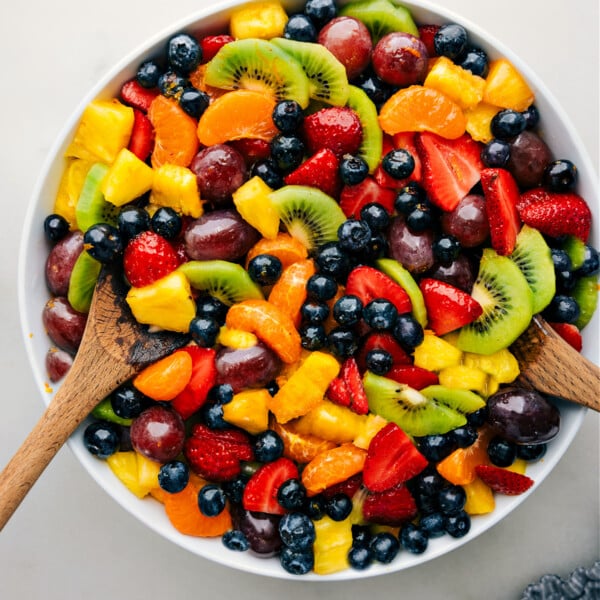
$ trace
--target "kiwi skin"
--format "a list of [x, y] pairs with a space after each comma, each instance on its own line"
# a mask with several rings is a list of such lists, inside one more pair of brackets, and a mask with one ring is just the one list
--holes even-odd
[[363, 90], [355, 86], [349, 86], [348, 106], [358, 115], [362, 128], [362, 140], [359, 148], [358, 155], [365, 160], [369, 168], [369, 172], [373, 173], [379, 164], [382, 156], [383, 133], [379, 125], [377, 109], [375, 105]]

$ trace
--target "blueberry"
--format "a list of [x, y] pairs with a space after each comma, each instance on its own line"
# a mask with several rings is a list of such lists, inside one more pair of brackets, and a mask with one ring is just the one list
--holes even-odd
[[434, 36], [434, 46], [436, 54], [440, 56], [444, 56], [453, 59], [463, 54], [467, 45], [468, 39], [467, 31], [461, 25], [450, 23], [440, 27]]
[[504, 140], [496, 139], [491, 139], [484, 147], [481, 153], [481, 159], [485, 166], [491, 168], [501, 168], [506, 166], [510, 157], [510, 144]]
[[352, 534], [353, 546], [368, 546], [371, 542], [373, 538], [369, 525], [352, 525]]
[[392, 534], [388, 532], [378, 532], [372, 539], [369, 546], [373, 554], [373, 558], [378, 562], [384, 564], [388, 564], [392, 562], [399, 552], [400, 546], [399, 540]]
[[364, 263], [375, 260], [384, 256], [387, 252], [389, 248], [389, 244], [384, 234], [382, 233], [377, 233], [371, 237], [364, 251], [360, 256]]
[[420, 520], [419, 525], [428, 538], [435, 538], [443, 536], [446, 532], [447, 520], [446, 516], [439, 512], [434, 512], [429, 514], [422, 516]]
[[498, 112], [492, 119], [490, 124], [491, 132], [495, 138], [507, 141], [512, 139], [524, 131], [526, 126], [525, 118], [521, 113], [510, 109], [506, 109]]
[[341, 248], [337, 242], [329, 242], [320, 247], [317, 255], [315, 259], [319, 270], [321, 274], [328, 275], [336, 280], [343, 280], [347, 275], [351, 267], [351, 263], [349, 257]]
[[265, 388], [269, 393], [272, 397], [274, 397], [280, 389], [278, 384], [276, 380], [272, 380], [266, 384]]
[[306, 287], [308, 297], [318, 301], [326, 302], [326, 301], [331, 299], [337, 294], [338, 285], [332, 277], [319, 273], [318, 273], [311, 276], [307, 282]]
[[330, 347], [334, 354], [343, 359], [355, 355], [358, 349], [358, 341], [356, 335], [350, 328], [344, 327], [337, 327], [329, 332], [327, 340]]
[[388, 300], [381, 298], [376, 298], [367, 304], [362, 311], [362, 315], [365, 322], [373, 329], [379, 331], [390, 330], [396, 324], [398, 317], [398, 311], [394, 304]]
[[414, 170], [415, 166], [415, 162], [413, 156], [406, 150], [401, 148], [392, 150], [385, 155], [382, 160], [381, 165], [384, 171], [393, 178], [400, 180], [408, 178]]
[[229, 481], [222, 482], [221, 485], [224, 492], [229, 500], [234, 503], [241, 504], [243, 499], [243, 493], [247, 483], [247, 478], [240, 475], [234, 479]]
[[157, 62], [151, 60], [147, 60], [140, 64], [137, 70], [136, 77], [137, 82], [143, 87], [149, 89], [156, 87], [161, 73], [161, 69]]
[[97, 223], [89, 228], [84, 235], [83, 241], [88, 253], [95, 259], [101, 263], [106, 264], [115, 260], [123, 251], [123, 245], [121, 237], [117, 228], [105, 223]]
[[463, 510], [466, 500], [466, 494], [463, 487], [458, 485], [450, 485], [439, 491], [437, 499], [438, 500], [438, 504], [442, 513], [448, 516], [457, 514]]
[[296, 551], [301, 551], [306, 550], [312, 546], [316, 536], [314, 525], [309, 516], [299, 512], [292, 512], [284, 514], [280, 521], [278, 528], [281, 539], [284, 545], [290, 549]]
[[301, 139], [297, 135], [277, 134], [271, 142], [271, 152], [272, 158], [280, 171], [285, 172], [290, 172], [300, 165], [304, 157], [305, 147]]
[[228, 306], [214, 296], [208, 295], [201, 295], [196, 300], [196, 312], [197, 316], [202, 317], [211, 318], [215, 320], [220, 324], [224, 324], [227, 311], [228, 311]]
[[284, 29], [284, 38], [304, 42], [316, 42], [317, 36], [317, 30], [311, 19], [306, 14], [294, 14], [289, 17]]
[[487, 448], [487, 452], [491, 462], [498, 467], [507, 467], [511, 465], [516, 458], [517, 453], [516, 444], [497, 436], [490, 440]]
[[564, 270], [562, 271], [558, 271], [555, 273], [556, 277], [556, 288], [559, 294], [567, 294], [573, 290], [578, 280], [577, 274], [572, 271], [568, 270]]
[[251, 167], [251, 175], [260, 177], [271, 189], [278, 189], [283, 186], [284, 182], [283, 177], [275, 161], [271, 159], [265, 159], [267, 160], [258, 161]]
[[365, 160], [360, 157], [348, 155], [343, 157], [340, 163], [339, 171], [342, 182], [346, 185], [356, 185], [364, 181], [369, 173], [369, 168]]
[[368, 370], [378, 375], [382, 376], [389, 372], [393, 365], [393, 358], [391, 354], [385, 350], [381, 349], [372, 349], [366, 354], [365, 363]]
[[260, 254], [251, 259], [248, 265], [247, 271], [252, 280], [263, 286], [273, 285], [281, 276], [283, 269], [281, 260], [276, 256], [268, 254]]
[[348, 295], [341, 296], [333, 305], [332, 313], [335, 320], [342, 326], [351, 326], [357, 324], [361, 319], [363, 307], [361, 300], [356, 295], [346, 294]]
[[371, 72], [364, 72], [356, 82], [357, 86], [365, 92], [369, 98], [379, 109], [390, 97], [393, 94], [394, 88], [387, 84], [373, 73]]
[[161, 465], [158, 476], [158, 481], [160, 488], [169, 493], [177, 493], [182, 491], [187, 486], [189, 479], [189, 469], [187, 465], [181, 461], [174, 460]]
[[232, 386], [229, 384], [218, 384], [209, 389], [209, 397], [211, 401], [221, 406], [231, 402], [234, 396], [234, 392]]
[[421, 494], [427, 496], [435, 496], [441, 489], [447, 485], [447, 481], [433, 468], [428, 468], [420, 473], [415, 480], [417, 491]]
[[360, 214], [360, 218], [368, 224], [372, 232], [377, 232], [384, 231], [390, 225], [390, 216], [386, 209], [380, 204], [376, 202], [372, 202], [367, 204], [361, 208]]
[[306, 501], [306, 490], [299, 479], [294, 478], [283, 482], [277, 492], [277, 498], [278, 502], [284, 509], [292, 511], [300, 511], [303, 507]]
[[330, 310], [328, 305], [323, 302], [320, 302], [312, 300], [307, 300], [302, 306], [300, 311], [302, 319], [306, 323], [316, 324], [323, 323], [329, 315]]
[[318, 494], [307, 499], [304, 506], [304, 511], [307, 516], [314, 520], [319, 520], [325, 516], [325, 506], [326, 502], [325, 498], [321, 495]]
[[179, 104], [185, 113], [196, 119], [200, 118], [208, 107], [210, 102], [210, 96], [204, 92], [193, 87], [188, 87], [183, 90], [179, 98]]
[[248, 550], [250, 546], [249, 542], [245, 535], [242, 531], [233, 529], [228, 531], [223, 534], [222, 539], [223, 544], [230, 550], [242, 552]]
[[182, 226], [182, 220], [180, 215], [171, 207], [159, 207], [153, 215], [151, 219], [151, 227], [154, 232], [168, 240], [172, 240], [181, 232]]
[[543, 457], [547, 450], [547, 444], [544, 443], [540, 444], [517, 445], [517, 457], [526, 461], [536, 461]]
[[349, 496], [343, 493], [336, 493], [326, 501], [325, 509], [328, 516], [335, 521], [343, 521], [350, 515], [353, 506], [352, 501]]
[[207, 402], [200, 408], [202, 419], [210, 429], [218, 430], [219, 429], [226, 429], [231, 426], [223, 419], [223, 405], [212, 402]]
[[567, 252], [561, 249], [557, 248], [551, 248], [551, 256], [554, 264], [554, 268], [556, 272], [569, 271], [572, 269], [572, 262], [570, 257]]
[[312, 551], [313, 550], [295, 551], [288, 547], [283, 547], [279, 555], [280, 562], [283, 569], [292, 574], [297, 575], [302, 575], [311, 571], [314, 565], [314, 555]]
[[158, 82], [158, 87], [160, 91], [165, 97], [172, 98], [179, 98], [185, 89], [189, 87], [189, 81], [184, 77], [171, 70], [169, 70], [160, 75]]
[[150, 402], [148, 398], [138, 390], [130, 383], [125, 383], [116, 389], [110, 396], [110, 402], [113, 410], [117, 416], [126, 419], [130, 419], [135, 418], [140, 415], [143, 410], [148, 407]]
[[395, 338], [404, 350], [410, 353], [418, 346], [421, 344], [424, 338], [424, 333], [423, 328], [412, 315], [407, 313], [403, 314], [399, 314], [395, 325], [393, 329], [393, 334]]
[[349, 218], [339, 226], [337, 233], [339, 247], [344, 251], [355, 253], [361, 253], [365, 248], [371, 238], [372, 234], [370, 227], [365, 221], [358, 220], [353, 218]]
[[352, 546], [348, 554], [348, 560], [350, 567], [356, 570], [363, 570], [369, 567], [373, 561], [373, 553], [370, 547], [361, 545], [362, 546]]
[[302, 123], [304, 116], [303, 111], [299, 103], [294, 100], [283, 100], [277, 103], [273, 111], [272, 118], [275, 125], [281, 133], [287, 134], [291, 134], [298, 130]]
[[167, 44], [167, 59], [170, 66], [177, 72], [181, 74], [187, 75], [194, 71], [200, 63], [202, 59], [202, 49], [195, 38], [185, 33], [181, 33], [170, 38]]
[[438, 262], [444, 266], [448, 266], [452, 264], [460, 254], [461, 246], [457, 239], [451, 235], [440, 235], [433, 243], [432, 248], [434, 257]]
[[395, 201], [395, 207], [398, 212], [407, 216], [415, 210], [419, 204], [423, 202], [425, 197], [421, 189], [410, 185], [401, 189], [397, 195]]
[[458, 59], [459, 66], [469, 71], [474, 75], [486, 78], [489, 70], [489, 61], [486, 52], [480, 48], [471, 46], [466, 48], [463, 54]]
[[469, 424], [456, 428], [449, 433], [459, 448], [466, 448], [470, 446], [477, 440], [478, 436], [477, 430]]
[[417, 526], [412, 523], [406, 523], [401, 529], [399, 538], [402, 546], [409, 552], [415, 554], [422, 554], [427, 549], [428, 539], [424, 532]]
[[327, 333], [325, 327], [320, 323], [306, 323], [301, 326], [299, 331], [301, 338], [301, 344], [304, 349], [311, 351], [319, 350], [327, 344]]
[[467, 415], [467, 423], [472, 427], [476, 429], [482, 426], [487, 420], [488, 415], [488, 411], [487, 406], [485, 406]]
[[561, 294], [556, 294], [547, 308], [543, 312], [544, 317], [551, 322], [555, 322], [574, 323], [580, 317], [580, 307], [575, 299], [567, 295]]
[[469, 532], [471, 525], [471, 520], [468, 514], [464, 510], [455, 515], [448, 516], [446, 526], [446, 530], [449, 535], [455, 538], [460, 538], [465, 536]]
[[522, 112], [526, 122], [526, 129], [531, 130], [535, 129], [539, 123], [540, 117], [539, 111], [535, 105], [531, 104], [528, 108], [523, 111]]
[[433, 208], [429, 202], [420, 202], [406, 217], [406, 225], [414, 232], [422, 232], [432, 227], [434, 219]]
[[200, 490], [198, 494], [198, 505], [202, 514], [208, 517], [213, 517], [219, 515], [225, 508], [227, 498], [221, 487], [215, 484], [205, 484]]
[[304, 7], [304, 12], [319, 29], [323, 27], [326, 23], [335, 17], [337, 13], [336, 5], [334, 0], [307, 0]]
[[577, 182], [578, 174], [576, 166], [571, 161], [564, 159], [554, 161], [547, 165], [544, 171], [542, 181], [551, 191], [560, 193], [572, 190]]
[[115, 453], [119, 449], [120, 437], [119, 432], [116, 425], [112, 423], [103, 421], [98, 421], [87, 426], [84, 432], [83, 439], [84, 446], [92, 454], [103, 459]]
[[598, 274], [600, 267], [600, 258], [597, 250], [593, 247], [587, 244], [584, 249], [584, 258], [583, 262], [577, 271], [577, 275], [580, 277], [586, 277]]
[[190, 321], [189, 332], [193, 340], [199, 347], [210, 348], [214, 346], [220, 329], [219, 323], [214, 318], [202, 316], [199, 316]]
[[51, 243], [55, 243], [61, 240], [69, 233], [70, 227], [68, 221], [62, 216], [58, 214], [49, 214], [44, 221], [44, 230], [46, 237]]
[[423, 437], [417, 438], [417, 446], [420, 452], [431, 462], [438, 462], [442, 460], [457, 448], [457, 444], [451, 435], [439, 434], [433, 434]]
[[147, 211], [142, 208], [132, 205], [125, 206], [121, 209], [117, 218], [117, 225], [123, 241], [126, 242], [142, 232], [150, 229], [150, 217]]
[[275, 431], [269, 429], [258, 434], [255, 439], [254, 444], [254, 452], [256, 460], [267, 463], [278, 459], [283, 455], [284, 445], [282, 439]]

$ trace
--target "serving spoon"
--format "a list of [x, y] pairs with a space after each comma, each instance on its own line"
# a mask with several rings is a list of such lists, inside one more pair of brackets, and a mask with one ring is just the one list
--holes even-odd
[[0, 531], [49, 463], [69, 437], [100, 401], [146, 366], [185, 345], [190, 340], [188, 335], [164, 331], [150, 333], [134, 319], [125, 300], [127, 286], [118, 272], [104, 268], [97, 283], [80, 346], [75, 359], [62, 384], [40, 419], [0, 475]]

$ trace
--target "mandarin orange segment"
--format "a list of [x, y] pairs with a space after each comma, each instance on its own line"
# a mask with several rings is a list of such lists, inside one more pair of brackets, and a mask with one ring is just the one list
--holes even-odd
[[205, 63], [200, 65], [189, 75], [189, 80], [193, 87], [206, 93], [212, 102], [229, 91], [206, 84], [205, 75], [207, 64]]
[[276, 100], [257, 91], [241, 89], [228, 92], [214, 101], [205, 111], [200, 118], [197, 129], [198, 138], [202, 144], [208, 146], [234, 140], [248, 138], [269, 141], [279, 132], [271, 119]]
[[314, 262], [311, 258], [303, 261], [296, 262], [284, 269], [283, 273], [270, 292], [268, 300], [272, 303], [280, 308], [291, 317], [296, 327], [300, 325], [301, 317], [300, 310], [307, 297], [306, 285], [310, 277], [315, 274], [316, 270]]
[[246, 300], [232, 306], [227, 313], [226, 320], [227, 327], [244, 330], [253, 333], [276, 353], [284, 363], [295, 363], [299, 358], [302, 350], [300, 336], [289, 316], [278, 307], [265, 300]]
[[197, 121], [185, 113], [175, 100], [159, 95], [152, 102], [148, 111], [148, 116], [155, 131], [155, 144], [151, 159], [153, 168], [157, 168], [165, 164], [170, 164], [187, 167], [191, 162], [198, 150], [199, 146], [197, 135]]
[[384, 104], [380, 111], [379, 120], [380, 125], [384, 132], [391, 135], [402, 132], [409, 132], [430, 131], [448, 139], [455, 139], [461, 136], [465, 131], [466, 119], [460, 106], [441, 92], [437, 90], [418, 85], [414, 85], [398, 91]]
[[251, 260], [258, 255], [263, 254], [269, 254], [278, 258], [281, 262], [284, 269], [295, 262], [303, 260], [307, 258], [308, 254], [307, 248], [299, 241], [287, 233], [280, 232], [274, 239], [261, 238], [249, 251], [247, 257], [246, 267]]
[[310, 434], [302, 434], [295, 431], [293, 423], [282, 424], [273, 418], [270, 423], [270, 428], [280, 436], [283, 442], [284, 448], [283, 455], [288, 458], [302, 464], [308, 463], [320, 453], [333, 448], [337, 446], [337, 444]]
[[143, 369], [133, 380], [134, 387], [147, 396], [157, 401], [169, 401], [182, 392], [189, 382], [192, 374], [192, 360], [190, 354], [182, 350], [178, 350]]
[[367, 451], [357, 447], [351, 443], [346, 443], [337, 447], [319, 454], [305, 466], [302, 472], [302, 482], [307, 491], [308, 495], [314, 495], [337, 483], [344, 481], [362, 471], [366, 457]]

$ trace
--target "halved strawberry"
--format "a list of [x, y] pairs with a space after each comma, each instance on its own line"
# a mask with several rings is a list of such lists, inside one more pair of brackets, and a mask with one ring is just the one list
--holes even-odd
[[412, 364], [412, 359], [410, 355], [405, 352], [391, 333], [385, 332], [373, 332], [366, 336], [360, 348], [356, 358], [360, 371], [366, 371], [366, 357], [369, 352], [376, 349], [384, 350], [390, 354], [394, 365], [408, 365]]
[[123, 259], [124, 272], [130, 284], [135, 287], [140, 287], [148, 285], [174, 271], [179, 265], [179, 258], [170, 243], [163, 237], [151, 231], [144, 231], [130, 241], [125, 249]]
[[431, 385], [437, 385], [439, 382], [439, 376], [434, 372], [415, 365], [396, 364], [386, 373], [385, 377], [406, 385], [416, 390], [420, 390]]
[[149, 157], [154, 145], [154, 129], [150, 120], [140, 109], [134, 109], [134, 122], [128, 148], [131, 152], [137, 156], [140, 160], [145, 161]]
[[575, 324], [557, 322], [550, 322], [549, 325], [570, 345], [580, 353], [582, 349], [582, 336], [580, 331]]
[[340, 195], [340, 206], [346, 217], [352, 217], [359, 218], [361, 209], [366, 205], [370, 203], [380, 203], [390, 215], [393, 213], [396, 194], [394, 190], [382, 186], [371, 176], [367, 176], [361, 183], [350, 186], [347, 185], [342, 188]]
[[357, 473], [357, 474], [339, 483], [333, 485], [325, 489], [322, 493], [325, 498], [330, 498], [339, 493], [343, 493], [352, 499], [354, 495], [360, 488], [362, 484], [362, 473]]
[[279, 515], [283, 515], [286, 511], [279, 503], [277, 499], [277, 493], [281, 485], [286, 481], [290, 479], [297, 479], [299, 476], [298, 470], [294, 462], [287, 458], [282, 457], [274, 461], [263, 465], [252, 475], [244, 489], [242, 502], [244, 509], [252, 511]]
[[186, 441], [184, 447], [184, 454], [194, 472], [204, 478], [211, 481], [228, 481], [233, 479], [241, 473], [241, 461], [249, 461], [255, 459], [249, 436], [243, 431], [236, 429], [225, 429], [213, 430], [202, 424], [195, 424], [192, 430], [192, 434]]
[[334, 379], [330, 384], [327, 393], [328, 398], [335, 403], [345, 406], [354, 412], [361, 415], [367, 414], [369, 410], [368, 401], [364, 388], [361, 375], [355, 359], [351, 357], [345, 360], [341, 368], [339, 376]]
[[411, 520], [416, 517], [418, 513], [418, 509], [414, 498], [407, 487], [403, 484], [400, 484], [388, 490], [381, 492], [370, 492], [365, 499], [363, 505], [362, 510], [364, 518], [369, 522], [374, 523], [393, 526], [399, 526], [406, 522]]
[[339, 174], [339, 161], [335, 153], [330, 148], [323, 148], [307, 159], [302, 164], [289, 174], [285, 176], [284, 180], [287, 185], [301, 185], [314, 187], [319, 189], [330, 196], [337, 198], [341, 184], [341, 180]]
[[303, 124], [303, 134], [309, 154], [314, 154], [324, 148], [330, 148], [339, 159], [346, 154], [355, 155], [358, 151], [363, 138], [362, 125], [356, 112], [347, 107], [327, 107], [305, 117]]
[[489, 224], [491, 242], [492, 246], [497, 253], [504, 256], [511, 254], [515, 247], [516, 239], [521, 227], [521, 220], [517, 209], [520, 193], [516, 182], [510, 172], [501, 168], [486, 168], [481, 173], [481, 182], [486, 202], [486, 212]]
[[369, 445], [363, 471], [363, 482], [370, 491], [381, 492], [387, 490], [416, 476], [428, 465], [428, 461], [417, 449], [409, 437], [397, 424], [390, 422], [376, 433]]
[[158, 88], [145, 88], [138, 83], [136, 79], [131, 79], [124, 83], [120, 91], [120, 97], [123, 101], [125, 103], [146, 113], [148, 110], [152, 102], [160, 93]]
[[171, 402], [171, 406], [181, 415], [183, 419], [186, 419], [199, 410], [206, 400], [210, 389], [215, 385], [217, 373], [215, 362], [216, 351], [211, 348], [205, 348], [195, 345], [190, 345], [181, 349], [191, 355], [192, 361], [192, 375], [187, 387], [175, 397]]
[[415, 135], [415, 142], [422, 165], [422, 183], [432, 202], [444, 211], [452, 211], [458, 204], [479, 181], [483, 165], [480, 156], [482, 146], [467, 134], [453, 140], [446, 139], [436, 134], [429, 132], [420, 132]]
[[534, 480], [525, 475], [492, 465], [477, 465], [475, 470], [479, 478], [495, 492], [507, 495], [519, 495], [525, 492], [534, 484]]
[[469, 294], [451, 284], [432, 278], [423, 278], [419, 284], [426, 307], [429, 327], [439, 336], [455, 330], [476, 320], [483, 312], [481, 305]]
[[202, 51], [202, 63], [206, 63], [211, 60], [224, 45], [233, 41], [234, 41], [234, 38], [226, 34], [219, 35], [212, 35], [206, 36], [200, 40], [200, 44]]
[[353, 269], [348, 276], [347, 280], [345, 293], [357, 296], [365, 306], [374, 299], [379, 298], [383, 298], [393, 303], [400, 314], [410, 312], [412, 307], [412, 304], [407, 292], [397, 283], [388, 276], [379, 270], [369, 266], [362, 265]]

